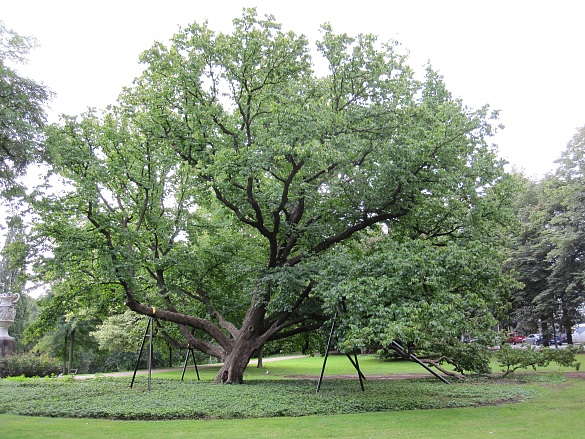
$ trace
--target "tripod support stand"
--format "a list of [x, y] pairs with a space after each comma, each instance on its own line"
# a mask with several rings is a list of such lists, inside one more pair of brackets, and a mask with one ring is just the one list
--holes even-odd
[[153, 323], [154, 317], [149, 317], [148, 323], [145, 331], [141, 346], [138, 357], [136, 362], [132, 379], [130, 386], [131, 389], [133, 386], [138, 368], [139, 362], [141, 358], [145, 343], [147, 339], [149, 340], [148, 367], [148, 391], [152, 390], [151, 389], [151, 376], [152, 370], [153, 348]]
[[[336, 312], [335, 316], [334, 316], [328, 340], [325, 353], [324, 360], [320, 376], [317, 387], [316, 393], [319, 393], [320, 389], [322, 383], [326, 365], [333, 336], [338, 312]], [[358, 361], [357, 352], [354, 352], [354, 356], [353, 360], [350, 355], [346, 353], [346, 355], [358, 373], [360, 384], [362, 391], [366, 391], [365, 390], [363, 382], [366, 378], [362, 373], [360, 369]]]
[[[149, 340], [148, 367], [148, 391], [151, 391], [151, 380], [153, 357], [153, 328], [155, 317], [149, 317], [148, 323], [144, 335], [141, 346], [135, 366], [130, 388], [132, 388], [135, 381], [135, 379], [146, 341]], [[190, 354], [193, 360], [194, 365], [198, 380], [200, 380], [193, 347], [188, 346], [182, 373], [182, 381], [184, 378]]]
[[200, 380], [200, 378], [196, 362], [193, 348], [189, 347], [188, 347], [183, 368], [181, 381], [182, 379], [183, 381], [190, 353], [192, 356], [194, 365], [198, 380]]
[[[403, 348], [398, 342], [392, 340], [391, 348], [398, 353], [401, 357], [417, 363], [423, 367], [437, 378], [446, 384], [451, 384], [451, 383], [425, 364], [417, 357]], [[339, 312], [339, 308], [334, 316], [328, 340], [323, 364], [316, 392], [319, 393], [322, 382], [328, 356], [334, 332], [336, 321]], [[345, 354], [357, 371], [360, 381], [362, 391], [365, 391], [363, 381], [365, 378], [360, 369], [356, 352], [353, 360], [349, 354]]]

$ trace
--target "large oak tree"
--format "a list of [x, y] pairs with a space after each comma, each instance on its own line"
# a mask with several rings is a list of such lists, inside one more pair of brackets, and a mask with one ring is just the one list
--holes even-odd
[[[42, 265], [45, 274], [57, 284], [68, 298], [63, 303], [124, 303], [135, 312], [178, 324], [186, 344], [224, 361], [215, 381], [240, 383], [250, 356], [268, 342], [318, 328], [330, 316], [316, 282], [334, 260], [326, 257], [374, 227], [380, 232], [428, 239], [458, 235], [471, 224], [469, 219], [485, 210], [486, 190], [497, 185], [504, 172], [488, 140], [493, 130], [488, 109], [470, 110], [448, 92], [440, 76], [430, 68], [418, 79], [394, 43], [379, 43], [373, 35], [338, 35], [326, 24], [314, 55], [305, 37], [283, 31], [272, 17], [258, 18], [254, 10], [246, 10], [229, 34], [215, 33], [205, 24], [192, 24], [175, 35], [169, 45], [158, 43], [141, 55], [146, 70], [121, 96], [117, 105], [101, 116], [94, 113], [66, 119], [51, 130], [48, 144], [53, 154], [53, 172], [63, 177], [63, 191], [37, 195], [38, 230], [54, 253]], [[321, 57], [327, 67], [319, 71], [310, 56]], [[496, 210], [502, 198], [492, 197], [490, 203]]]

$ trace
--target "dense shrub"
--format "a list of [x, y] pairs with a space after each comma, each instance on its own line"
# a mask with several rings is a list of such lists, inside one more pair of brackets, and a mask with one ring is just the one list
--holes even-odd
[[530, 367], [535, 370], [538, 367], [546, 367], [552, 362], [556, 363], [561, 366], [574, 367], [579, 371], [580, 363], [576, 359], [576, 354], [581, 350], [578, 347], [570, 346], [564, 349], [560, 349], [544, 348], [539, 350], [534, 347], [529, 347], [526, 349], [513, 348], [508, 344], [503, 344], [497, 354], [497, 358], [504, 371], [506, 376], [518, 369], [526, 369]]
[[33, 377], [37, 376], [41, 377], [60, 374], [62, 368], [58, 360], [48, 355], [39, 355], [32, 353], [23, 353], [7, 356], [0, 364], [0, 377], [17, 376]]

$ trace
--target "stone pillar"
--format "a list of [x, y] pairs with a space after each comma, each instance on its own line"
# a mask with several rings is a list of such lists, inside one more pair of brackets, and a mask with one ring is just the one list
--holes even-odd
[[15, 338], [10, 336], [8, 332], [8, 329], [14, 322], [16, 314], [16, 304], [21, 296], [17, 293], [15, 294], [9, 293], [1, 293], [0, 296], [0, 361], [4, 358], [14, 353], [16, 348]]

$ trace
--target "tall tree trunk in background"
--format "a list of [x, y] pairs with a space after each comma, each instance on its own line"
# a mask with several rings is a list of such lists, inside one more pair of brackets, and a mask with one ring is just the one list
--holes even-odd
[[257, 368], [262, 368], [263, 366], [263, 347], [261, 347], [258, 352], [258, 359]]
[[74, 347], [75, 329], [72, 329], [69, 336], [69, 357], [67, 373], [71, 373], [71, 369], [73, 368], [73, 361]]
[[66, 375], [67, 373], [67, 355], [68, 349], [67, 349], [69, 337], [66, 332], [64, 340], [63, 353], [63, 358], [62, 356], [63, 364], [63, 372], [62, 370], [63, 375]]

